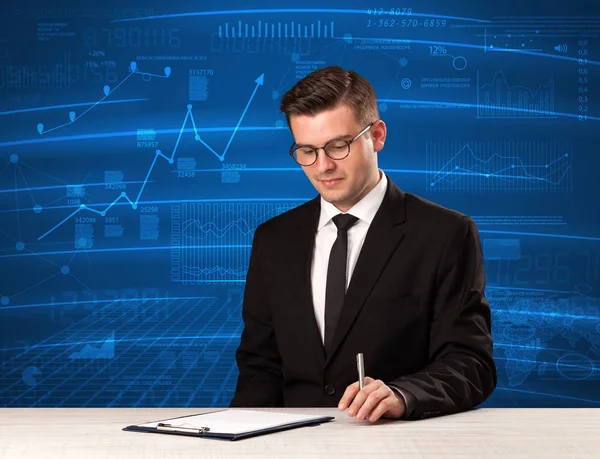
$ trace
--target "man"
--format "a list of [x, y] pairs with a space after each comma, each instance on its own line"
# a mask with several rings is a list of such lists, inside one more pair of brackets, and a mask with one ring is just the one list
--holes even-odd
[[[305, 77], [283, 96], [281, 106], [295, 141], [290, 152], [321, 196], [260, 225], [255, 232], [247, 275], [242, 314], [245, 325], [236, 357], [240, 373], [231, 407], [339, 407], [358, 419], [419, 419], [467, 410], [484, 401], [496, 387], [496, 370], [492, 355], [490, 307], [484, 296], [485, 280], [480, 243], [475, 223], [468, 217], [400, 190], [378, 167], [377, 154], [385, 145], [387, 127], [379, 117], [375, 93], [369, 82], [355, 73], [338, 67], [325, 67]], [[363, 352], [366, 377], [363, 390], [357, 380], [356, 355]]]

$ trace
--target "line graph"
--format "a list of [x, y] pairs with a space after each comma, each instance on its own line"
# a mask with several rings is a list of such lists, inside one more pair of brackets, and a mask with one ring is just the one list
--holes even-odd
[[57, 130], [74, 123], [80, 119], [97, 106], [108, 102], [103, 102], [112, 94], [122, 85], [134, 75], [142, 75], [142, 80], [149, 81], [150, 77], [167, 78], [171, 75], [171, 68], [167, 66], [164, 69], [164, 75], [152, 74], [147, 72], [143, 72], [139, 70], [135, 61], [130, 61], [129, 68], [130, 73], [112, 89], [108, 84], [103, 87], [104, 97], [94, 103], [79, 115], [75, 111], [71, 110], [68, 115], [69, 117], [69, 121], [63, 124], [44, 130], [45, 126], [42, 122], [37, 124], [37, 132], [41, 135]]
[[541, 84], [534, 90], [528, 87], [519, 85], [509, 85], [504, 71], [500, 70], [494, 76], [490, 82], [480, 85], [479, 70], [477, 74], [477, 118], [543, 118], [556, 117], [554, 112], [555, 104], [555, 93], [554, 78], [552, 74], [545, 84]]
[[119, 196], [103, 210], [97, 210], [83, 203], [75, 210], [56, 225], [36, 239], [41, 240], [53, 232], [83, 210], [87, 210], [104, 217], [110, 209], [120, 201], [124, 200], [128, 202], [135, 211], [137, 207], [146, 185], [159, 157], [163, 158], [170, 164], [174, 164], [174, 160], [185, 126], [190, 118], [195, 135], [195, 140], [201, 143], [221, 161], [224, 161], [227, 152], [236, 134], [259, 87], [264, 84], [264, 72], [255, 81], [256, 85], [236, 125], [222, 154], [220, 155], [202, 139], [198, 133], [195, 121], [193, 117], [191, 104], [187, 104], [187, 111], [183, 122], [178, 134], [176, 142], [170, 157], [163, 154], [161, 150], [156, 150], [154, 158], [147, 172], [144, 180], [137, 196], [133, 202], [126, 192], [121, 192]]
[[40, 111], [46, 111], [58, 109], [93, 105], [95, 104], [100, 105], [116, 104], [127, 103], [131, 103], [149, 100], [146, 98], [136, 98], [134, 99], [127, 99], [113, 100], [93, 102], [86, 102], [67, 104], [34, 107], [26, 108], [4, 111], [0, 112], [0, 116], [4, 116], [16, 114], [33, 112]]
[[171, 281], [185, 285], [243, 283], [245, 279], [253, 236], [257, 226], [267, 220], [301, 204], [301, 202], [237, 202], [216, 204], [202, 203], [186, 203], [171, 206]]
[[427, 167], [428, 173], [426, 186], [429, 191], [481, 191], [486, 190], [521, 191], [525, 190], [558, 191], [568, 191], [571, 185], [570, 174], [572, 163], [572, 145], [568, 142], [554, 142], [490, 141], [488, 142], [428, 142], [426, 146]]

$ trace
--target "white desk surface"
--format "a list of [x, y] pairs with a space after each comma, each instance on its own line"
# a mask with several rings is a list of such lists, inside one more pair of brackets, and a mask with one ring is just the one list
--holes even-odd
[[460, 458], [464, 459], [525, 458], [547, 459], [584, 458], [600, 458], [600, 409], [551, 409], [547, 408], [509, 409], [479, 409], [457, 414], [414, 421], [399, 421], [381, 420], [375, 423], [356, 420], [335, 408], [289, 409], [269, 409], [276, 411], [336, 416], [336, 420], [314, 427], [304, 427], [236, 441], [227, 441], [161, 434], [121, 431], [124, 426], [215, 410], [186, 408], [2, 408], [0, 412], [0, 459], [23, 458], [31, 459], [162, 458], [238, 458], [242, 457], [265, 458], [317, 458], [340, 459], [357, 456], [366, 459], [393, 458]]

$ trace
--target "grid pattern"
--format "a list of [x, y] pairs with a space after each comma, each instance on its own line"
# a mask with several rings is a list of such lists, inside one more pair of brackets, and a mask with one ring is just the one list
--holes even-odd
[[[0, 405], [5, 407], [132, 406], [227, 406], [233, 393], [237, 376], [237, 369], [234, 357], [243, 324], [241, 320], [241, 299], [232, 297], [221, 301], [213, 296], [193, 299], [179, 300], [164, 299], [147, 301], [139, 300], [108, 304], [99, 308], [91, 314], [38, 344], [16, 353], [3, 361], [0, 382]], [[114, 333], [115, 352], [114, 358], [72, 358], [85, 347], [100, 348], [104, 339]]]

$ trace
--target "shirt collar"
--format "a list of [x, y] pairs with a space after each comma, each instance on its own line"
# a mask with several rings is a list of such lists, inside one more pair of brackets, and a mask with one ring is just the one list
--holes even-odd
[[[370, 224], [379, 208], [384, 198], [387, 188], [387, 178], [381, 169], [379, 169], [380, 179], [377, 185], [348, 211], [348, 213]], [[319, 221], [317, 231], [320, 231], [324, 226], [330, 222], [333, 217], [341, 213], [339, 209], [332, 204], [321, 197], [321, 208]]]

